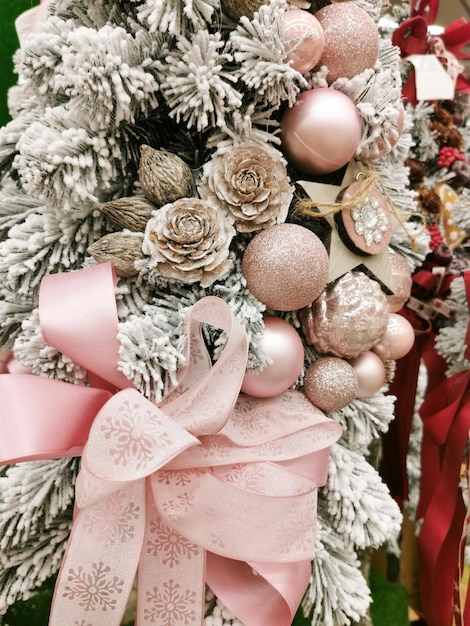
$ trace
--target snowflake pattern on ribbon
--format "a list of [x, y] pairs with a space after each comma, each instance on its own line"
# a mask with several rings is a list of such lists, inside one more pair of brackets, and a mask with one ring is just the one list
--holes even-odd
[[171, 579], [163, 583], [161, 591], [158, 587], [153, 587], [152, 591], [146, 591], [146, 601], [149, 607], [144, 610], [145, 619], [153, 623], [158, 622], [159, 626], [177, 626], [190, 624], [194, 622], [196, 618], [196, 612], [192, 607], [196, 599], [196, 593], [189, 589], [183, 590], [180, 585]]
[[115, 609], [116, 603], [115, 595], [122, 593], [124, 581], [116, 576], [110, 577], [111, 568], [101, 561], [98, 563], [93, 563], [91, 571], [87, 571], [81, 566], [76, 567], [78, 569], [70, 568], [68, 574], [67, 579], [70, 584], [66, 586], [62, 595], [73, 602], [84, 608], [85, 611], [111, 611]]
[[232, 414], [232, 419], [241, 433], [245, 436], [266, 434], [268, 431], [268, 425], [260, 408], [261, 404], [258, 400], [251, 398], [242, 403], [237, 403]]
[[163, 564], [171, 568], [179, 565], [182, 559], [189, 559], [200, 554], [201, 550], [200, 546], [191, 542], [174, 530], [160, 519], [155, 522], [151, 522], [150, 527], [150, 533], [153, 537], [147, 541], [146, 548], [147, 553], [161, 558]]
[[109, 417], [101, 426], [101, 430], [104, 434], [106, 439], [111, 439], [115, 446], [109, 450], [116, 464], [126, 466], [132, 461], [136, 461], [135, 466], [140, 469], [152, 463], [154, 459], [155, 449], [164, 450], [171, 442], [161, 421], [156, 414], [144, 409], [137, 404], [126, 401], [118, 408], [120, 416]]
[[140, 508], [133, 501], [129, 501], [125, 491], [121, 490], [101, 500], [92, 506], [86, 509], [83, 514], [83, 526], [98, 542], [108, 546], [117, 543], [123, 543], [134, 538], [135, 534], [135, 522], [139, 516]]
[[292, 509], [288, 518], [283, 520], [278, 526], [278, 539], [281, 552], [288, 553], [295, 546], [304, 552], [308, 552], [311, 548], [312, 538], [312, 528], [315, 528], [316, 522], [315, 512], [313, 507], [298, 504]]

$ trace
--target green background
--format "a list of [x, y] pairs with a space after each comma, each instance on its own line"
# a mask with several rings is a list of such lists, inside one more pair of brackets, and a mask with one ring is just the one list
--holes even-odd
[[13, 71], [13, 64], [12, 57], [19, 44], [14, 24], [16, 17], [24, 11], [33, 7], [39, 3], [34, 0], [0, 0], [0, 108], [0, 126], [4, 125], [9, 119], [7, 103], [7, 91], [9, 87], [16, 83], [17, 78]]

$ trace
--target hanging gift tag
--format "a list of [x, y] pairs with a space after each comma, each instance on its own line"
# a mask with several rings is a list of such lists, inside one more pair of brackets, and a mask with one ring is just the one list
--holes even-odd
[[353, 206], [346, 206], [334, 215], [339, 234], [344, 244], [351, 250], [361, 256], [374, 255], [383, 252], [388, 248], [392, 235], [392, 220], [389, 207], [386, 200], [376, 187], [372, 187], [365, 193], [361, 193], [362, 181], [358, 181], [342, 190], [337, 200], [344, 203], [349, 201], [353, 201]]
[[414, 66], [416, 77], [416, 94], [418, 101], [425, 100], [454, 100], [455, 88], [453, 81], [435, 55], [427, 54], [423, 55], [415, 54], [405, 58]]

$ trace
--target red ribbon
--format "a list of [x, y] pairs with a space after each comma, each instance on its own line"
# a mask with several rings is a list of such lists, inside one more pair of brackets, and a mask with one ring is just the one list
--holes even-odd
[[[468, 600], [464, 609], [460, 593], [465, 532], [468, 521], [467, 507], [464, 502], [459, 484], [465, 448], [469, 437], [470, 425], [470, 369], [445, 380], [426, 396], [420, 410], [423, 426], [421, 491], [417, 517], [423, 521], [418, 540], [421, 596], [425, 619], [430, 626], [452, 626], [454, 618], [457, 626], [461, 623], [464, 615], [464, 624], [470, 623], [470, 604]], [[470, 270], [463, 274], [468, 301], [470, 293]], [[470, 324], [466, 341], [470, 335]]]

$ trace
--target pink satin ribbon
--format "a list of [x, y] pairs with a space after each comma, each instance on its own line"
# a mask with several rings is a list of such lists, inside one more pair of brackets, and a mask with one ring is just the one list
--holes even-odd
[[[35, 409], [56, 406], [43, 434], [40, 420], [22, 458], [19, 431], [2, 440], [7, 459], [45, 458], [50, 451], [56, 425], [68, 433], [67, 449], [79, 450], [86, 439], [76, 493], [77, 513], [57, 584], [49, 625], [86, 624], [113, 626], [119, 624], [138, 568], [138, 595], [137, 624], [185, 625], [203, 623], [205, 581], [224, 604], [248, 626], [264, 626], [268, 623], [289, 626], [308, 583], [315, 541], [317, 487], [325, 483], [329, 446], [340, 437], [341, 427], [327, 418], [300, 393], [291, 390], [274, 398], [258, 399], [238, 394], [246, 366], [247, 340], [245, 332], [222, 300], [211, 297], [201, 300], [188, 311], [188, 360], [177, 386], [158, 407], [130, 387], [118, 392], [72, 385], [26, 376], [3, 375], [0, 380], [22, 379], [23, 391], [33, 379], [44, 385], [23, 421], [23, 429], [37, 421]], [[117, 348], [117, 322], [111, 265], [100, 265], [83, 271], [45, 277], [41, 288], [40, 313], [45, 335], [51, 344], [93, 372], [95, 378], [121, 388], [129, 383], [116, 370]], [[204, 322], [226, 331], [227, 343], [217, 362], [212, 365], [200, 332]], [[81, 414], [82, 399], [56, 396], [59, 386], [91, 398]], [[12, 411], [18, 389], [14, 390], [7, 405]], [[57, 455], [66, 456], [64, 448]]]

